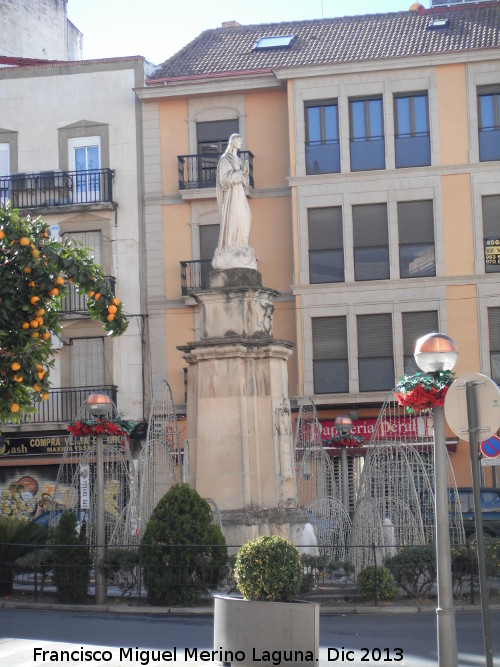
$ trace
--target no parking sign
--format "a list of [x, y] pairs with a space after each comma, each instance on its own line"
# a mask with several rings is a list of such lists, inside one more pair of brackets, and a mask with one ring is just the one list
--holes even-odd
[[500, 438], [497, 436], [493, 436], [488, 439], [482, 442], [480, 447], [482, 453], [485, 458], [481, 460], [483, 465], [500, 465]]

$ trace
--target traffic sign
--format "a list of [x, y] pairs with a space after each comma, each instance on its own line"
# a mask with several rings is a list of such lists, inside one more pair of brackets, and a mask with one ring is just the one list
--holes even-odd
[[488, 376], [478, 373], [464, 374], [454, 381], [447, 392], [445, 400], [445, 416], [450, 427], [456, 435], [465, 440], [469, 440], [469, 431], [466, 392], [465, 383], [473, 383], [475, 388], [478, 417], [478, 440], [486, 440], [496, 433], [500, 426], [500, 389]]
[[484, 456], [491, 459], [500, 458], [500, 438], [496, 436], [492, 436], [492, 437], [486, 440], [481, 443], [481, 450]]

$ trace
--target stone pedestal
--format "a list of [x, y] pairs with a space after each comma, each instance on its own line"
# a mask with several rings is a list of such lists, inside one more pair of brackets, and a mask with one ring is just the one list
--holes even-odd
[[293, 343], [273, 338], [272, 331], [274, 301], [278, 295], [276, 291], [262, 287], [260, 273], [250, 268], [211, 272], [209, 289], [192, 294], [200, 306], [202, 338], [180, 348], [188, 365], [187, 438], [189, 443], [190, 483], [202, 496], [215, 499], [221, 513], [227, 544], [236, 546], [258, 535], [279, 534], [298, 545], [305, 520], [298, 509], [293, 454], [293, 440], [288, 393], [287, 361], [292, 351]]

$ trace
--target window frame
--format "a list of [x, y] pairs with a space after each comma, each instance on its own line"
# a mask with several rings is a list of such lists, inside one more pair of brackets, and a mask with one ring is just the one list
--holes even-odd
[[[397, 208], [398, 237], [399, 251], [399, 274], [401, 279], [415, 278], [436, 277], [436, 250], [435, 233], [434, 202], [430, 199], [423, 199], [421, 200], [397, 201]], [[430, 228], [423, 231], [429, 233], [429, 237], [432, 236], [432, 240], [423, 240], [418, 237], [422, 234], [421, 218], [418, 228], [416, 225], [410, 225], [410, 234], [414, 229], [417, 235], [410, 240], [402, 240], [403, 234], [402, 225], [406, 222], [402, 218], [401, 214], [403, 206], [421, 206], [425, 204], [430, 204], [430, 218], [426, 221]], [[403, 273], [402, 249], [418, 248], [419, 247], [433, 248], [433, 265], [432, 269], [426, 272], [411, 274], [409, 268], [407, 274]], [[414, 259], [418, 258], [418, 253], [414, 253]]]
[[[341, 169], [340, 160], [340, 145], [339, 122], [339, 107], [337, 99], [333, 98], [332, 99], [317, 101], [308, 101], [304, 103], [305, 143], [306, 175], [312, 175], [326, 173], [340, 173]], [[308, 153], [308, 147], [319, 146], [324, 147], [329, 146], [333, 147], [332, 152], [337, 168], [330, 170], [325, 170], [321, 169], [317, 171], [309, 168]], [[309, 109], [318, 109], [319, 113], [319, 119], [320, 139], [312, 141], [310, 137], [310, 120]], [[335, 109], [335, 130], [336, 136], [332, 139], [328, 138], [327, 133], [327, 123], [325, 117], [325, 109], [330, 108]]]
[[[350, 155], [350, 168], [352, 172], [377, 170], [386, 169], [385, 148], [385, 135], [383, 94], [349, 98], [348, 102], [349, 114], [349, 133]], [[354, 105], [363, 103], [363, 116], [364, 132], [363, 136], [355, 137], [355, 132]], [[370, 111], [372, 102], [379, 102], [380, 126], [381, 134], [374, 134], [371, 126], [375, 124]], [[354, 146], [361, 146], [362, 144], [368, 152], [370, 147], [374, 156], [367, 154], [367, 160], [363, 165], [359, 157], [354, 155]], [[376, 155], [376, 148], [379, 141], [382, 143], [381, 158]], [[356, 165], [359, 159], [361, 166]]]
[[[390, 279], [390, 246], [388, 216], [388, 207], [386, 202], [366, 204], [352, 205], [353, 245], [354, 280], [357, 282], [363, 282], [375, 280], [386, 280]], [[384, 207], [385, 212], [384, 216], [385, 230], [381, 228], [375, 231], [381, 232], [381, 237], [384, 236], [385, 243], [378, 243], [368, 244], [365, 242], [367, 238], [363, 231], [365, 225], [363, 225], [363, 218], [356, 220], [356, 211], [364, 209], [366, 211], [370, 207]], [[370, 251], [379, 251], [383, 250], [385, 253], [384, 265], [385, 269], [384, 275], [380, 277], [373, 274], [367, 277], [360, 277], [360, 268], [364, 266], [373, 265], [373, 261], [361, 261], [360, 257]], [[364, 242], [359, 245], [358, 238], [363, 238]], [[358, 222], [361, 227], [361, 232], [356, 229]]]
[[[343, 235], [343, 212], [341, 206], [332, 206], [330, 207], [315, 207], [308, 209], [307, 214], [308, 231], [309, 283], [314, 284], [337, 283], [345, 282], [344, 240]], [[328, 242], [326, 238], [322, 247], [310, 247], [318, 245], [311, 242], [311, 228], [313, 224], [321, 225], [327, 221], [319, 219], [315, 220], [310, 219], [315, 215], [320, 216], [325, 215], [326, 217], [331, 210], [333, 233], [340, 232], [340, 242], [333, 242], [331, 246], [325, 247]], [[336, 278], [331, 274], [327, 276], [327, 279], [313, 279], [313, 267], [315, 266], [313, 258], [329, 252], [329, 256], [338, 260], [331, 263], [334, 267], [341, 277]]]
[[[312, 361], [314, 394], [349, 394], [349, 362], [348, 339], [348, 327], [346, 315], [335, 316], [315, 317], [311, 318], [311, 332], [312, 346], [311, 353]], [[319, 368], [329, 378], [339, 382], [339, 378], [343, 381], [337, 385], [320, 386]], [[315, 329], [316, 325], [326, 327], [330, 324], [333, 334], [323, 335], [321, 340], [321, 329]], [[328, 349], [324, 350], [326, 341]], [[342, 376], [338, 373], [340, 368]], [[321, 382], [325, 381], [321, 377]]]
[[[477, 86], [477, 93], [478, 134], [479, 149], [479, 161], [482, 162], [496, 161], [500, 160], [500, 84], [486, 86]], [[482, 102], [482, 98], [493, 96], [493, 125], [483, 125]]]
[[[408, 93], [398, 93], [393, 96], [394, 130], [395, 152], [395, 164], [396, 168], [404, 168], [431, 165], [430, 128], [428, 91], [419, 91]], [[403, 141], [410, 142], [414, 145], [418, 142], [423, 144], [422, 139], [427, 139], [426, 152], [426, 157], [421, 160], [403, 159], [403, 150], [400, 146]], [[417, 113], [415, 109], [415, 98], [425, 98], [425, 118], [426, 132], [416, 130], [416, 121]], [[400, 130], [400, 116], [398, 104], [398, 100], [403, 100], [407, 99], [409, 103], [408, 117], [410, 133], [403, 133]]]
[[[358, 351], [358, 376], [360, 393], [366, 393], [378, 391], [389, 391], [394, 388], [395, 382], [393, 319], [392, 313], [377, 313], [375, 314], [358, 314], [356, 318]], [[384, 326], [391, 336], [384, 340], [383, 336], [377, 335], [377, 332], [373, 333], [376, 317], [380, 323], [385, 318]], [[389, 383], [383, 383], [375, 387], [371, 382], [383, 379], [382, 371], [389, 372], [390, 378]], [[383, 347], [390, 343], [391, 354], [372, 354], [372, 348], [378, 348], [382, 351]], [[368, 349], [363, 349], [363, 343], [362, 338], [369, 340]], [[361, 321], [367, 322], [370, 318], [371, 324], [361, 326]], [[390, 368], [381, 369], [384, 363], [389, 363]], [[370, 382], [366, 382], [366, 377], [370, 377]], [[368, 329], [370, 334], [366, 336]], [[389, 322], [390, 326], [386, 327]]]

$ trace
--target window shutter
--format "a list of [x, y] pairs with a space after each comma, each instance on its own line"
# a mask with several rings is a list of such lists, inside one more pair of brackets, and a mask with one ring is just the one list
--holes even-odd
[[393, 357], [392, 314], [378, 314], [376, 315], [365, 315], [357, 316], [358, 354], [358, 358], [389, 357]]
[[330, 207], [328, 208], [317, 208], [308, 210], [309, 250], [322, 250], [343, 249], [342, 211], [342, 207]]
[[94, 387], [105, 385], [104, 361], [104, 342], [103, 338], [89, 338], [87, 339], [73, 339], [71, 343], [71, 385], [74, 387]]
[[388, 246], [388, 232], [387, 207], [385, 203], [383, 204], [357, 205], [352, 207], [353, 219], [353, 228], [354, 248], [360, 248], [383, 246]]
[[398, 212], [399, 242], [402, 244], [434, 243], [434, 231], [433, 200], [420, 200], [422, 201], [402, 202], [397, 203]]
[[95, 263], [102, 266], [102, 256], [101, 231], [90, 231], [88, 232], [76, 232], [68, 233], [66, 236], [77, 244], [81, 244], [86, 248], [92, 250], [90, 254], [93, 258]]
[[8, 176], [10, 173], [10, 145], [7, 143], [0, 143], [0, 176]]
[[500, 195], [494, 195], [490, 196], [482, 196], [483, 220], [484, 239], [492, 238], [500, 238]]
[[335, 359], [339, 360], [348, 358], [346, 316], [338, 317], [324, 317], [312, 319], [313, 349], [313, 360]]
[[217, 141], [227, 141], [231, 134], [238, 133], [239, 131], [239, 123], [238, 119], [233, 119], [229, 120], [213, 121], [197, 123], [197, 139], [198, 143]]
[[403, 313], [402, 317], [403, 329], [403, 341], [404, 355], [413, 355], [416, 341], [421, 337], [429, 333], [436, 332], [439, 330], [438, 319], [438, 311], [426, 311], [424, 312], [419, 312]]
[[500, 308], [489, 308], [488, 311], [489, 329], [490, 347], [490, 351], [500, 352]]
[[478, 87], [477, 91], [479, 96], [484, 95], [492, 95], [499, 94], [500, 92], [500, 85], [496, 84], [494, 85], [484, 86]]
[[199, 227], [200, 245], [200, 260], [211, 260], [213, 257], [218, 244], [220, 226], [216, 224], [214, 225], [203, 225]]

